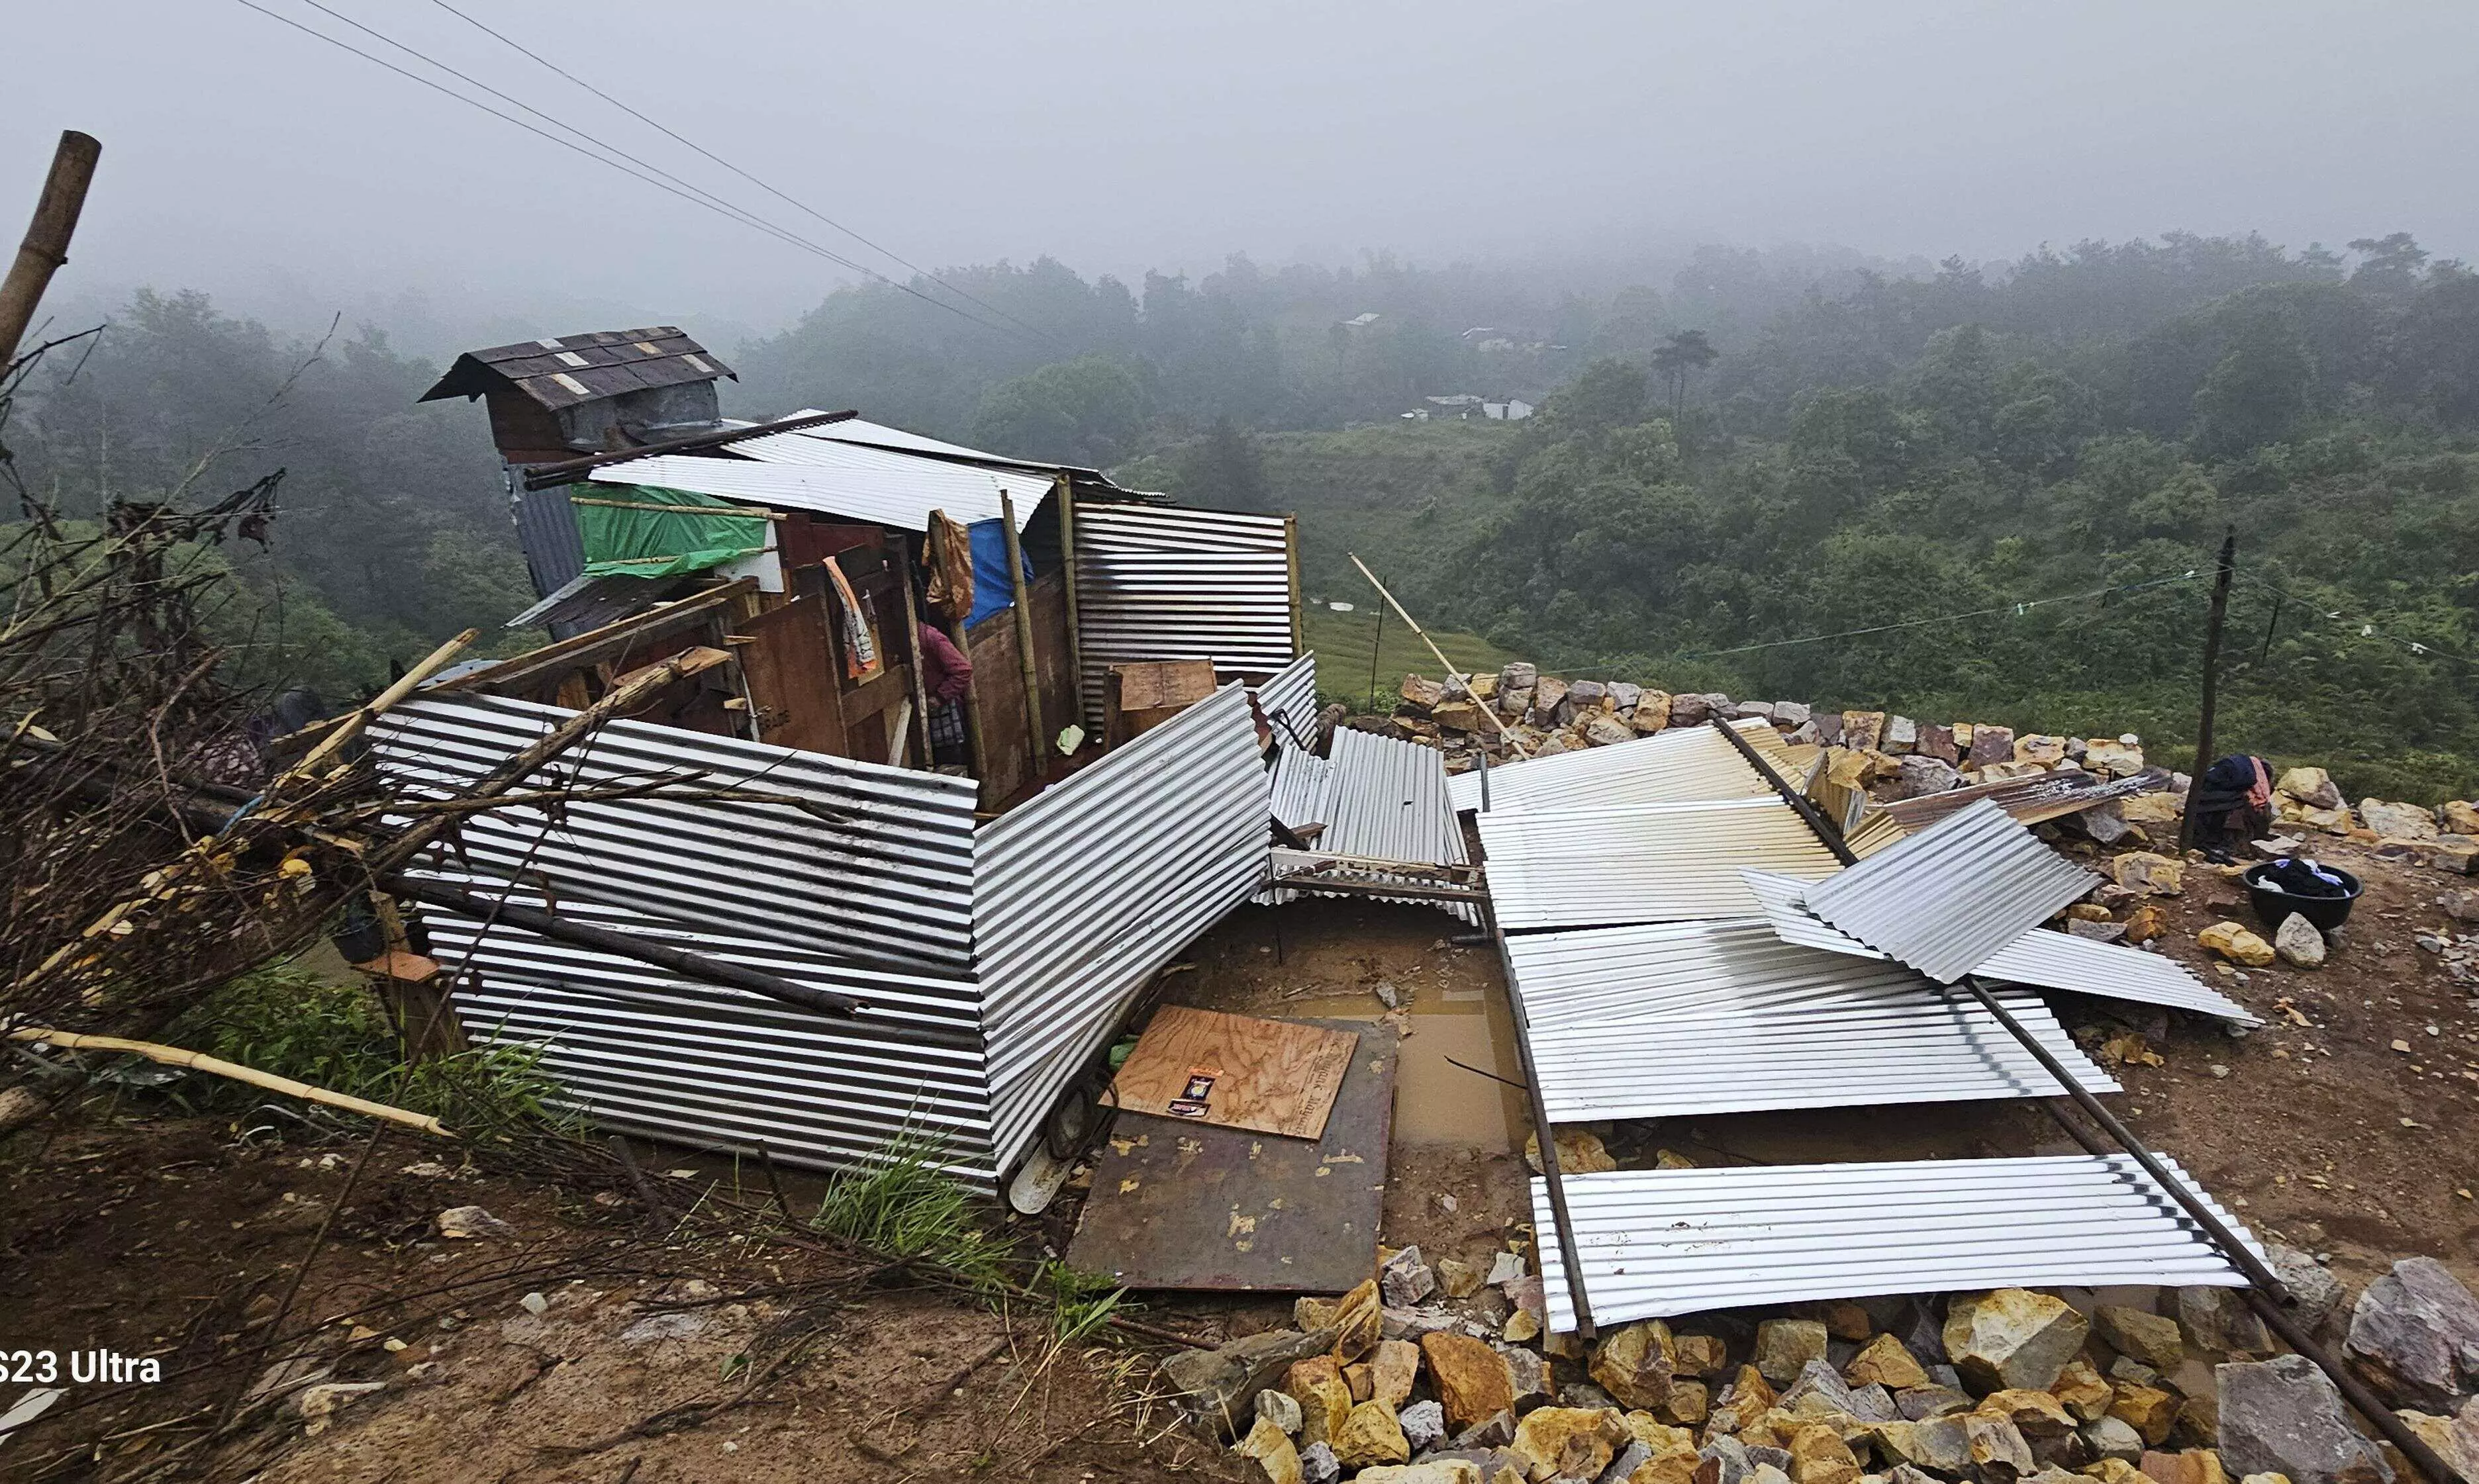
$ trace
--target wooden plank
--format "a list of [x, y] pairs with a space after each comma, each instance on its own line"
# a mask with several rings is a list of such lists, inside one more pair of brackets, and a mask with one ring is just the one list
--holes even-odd
[[1215, 688], [1214, 668], [1211, 660], [1177, 660], [1112, 665], [1110, 669], [1120, 677], [1120, 706], [1129, 711], [1186, 706], [1209, 697]]
[[1352, 1034], [1313, 1025], [1176, 1006], [1159, 1009], [1111, 1086], [1116, 1104], [1122, 1110], [1308, 1140], [1319, 1139], [1356, 1044]]
[[782, 604], [741, 625], [752, 641], [735, 647], [757, 710], [758, 738], [767, 743], [841, 756], [850, 755], [834, 678], [835, 657], [825, 621], [830, 601], [812, 596]]
[[1367, 1277], [1374, 1267], [1388, 1167], [1398, 1043], [1391, 1028], [1364, 1022], [1319, 1021], [1358, 1039], [1321, 1140], [1315, 1144], [1123, 1111], [1095, 1158], [1091, 1187], [1066, 1255], [1071, 1264], [1135, 1289], [1342, 1293]]
[[754, 578], [743, 578], [511, 658], [485, 668], [438, 684], [434, 689], [442, 692], [474, 691], [496, 693], [541, 682], [607, 659], [634, 668], [682, 648], [681, 643], [662, 644], [667, 637], [703, 624], [723, 612], [733, 600], [757, 589]]

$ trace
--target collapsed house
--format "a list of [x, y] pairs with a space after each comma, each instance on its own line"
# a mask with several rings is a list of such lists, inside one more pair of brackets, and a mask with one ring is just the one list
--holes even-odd
[[[540, 602], [513, 622], [549, 626], [554, 642], [508, 660], [464, 666], [387, 715], [372, 735], [381, 765], [411, 794], [446, 797], [534, 742], [628, 672], [697, 646], [727, 655], [559, 761], [556, 780], [574, 794], [693, 779], [703, 796], [588, 798], [477, 815], [422, 870], [442, 883], [761, 970], [857, 1000], [851, 1018], [823, 1017], [456, 912], [424, 908], [423, 922], [465, 1035], [541, 1044], [549, 1069], [607, 1127], [829, 1168], [854, 1164], [907, 1131], [935, 1142], [952, 1170], [987, 1189], [1018, 1161], [1148, 982], [1200, 932], [1265, 885], [1270, 758], [1306, 753], [1316, 725], [1314, 660], [1298, 644], [1294, 536], [1287, 517], [1183, 509], [1086, 469], [998, 456], [835, 414], [801, 413], [754, 426], [721, 417], [714, 386], [729, 369], [677, 329], [549, 339], [464, 355], [427, 395], [485, 399]], [[919, 624], [939, 623], [970, 664], [968, 761], [941, 767], [927, 745]], [[1452, 828], [1435, 752], [1389, 742], [1390, 757], [1421, 767], [1433, 836]]]

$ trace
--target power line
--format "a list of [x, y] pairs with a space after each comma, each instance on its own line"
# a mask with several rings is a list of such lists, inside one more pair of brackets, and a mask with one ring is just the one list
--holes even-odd
[[[595, 144], [592, 149], [392, 63], [250, 0], [235, 0], [243, 7], [549, 141], [741, 224], [755, 228], [780, 241], [864, 275], [995, 333], [1019, 338], [1018, 332], [984, 319], [953, 304], [926, 294], [712, 195], [652, 166], [631, 168], [636, 158], [516, 99], [507, 100]], [[465, 75], [350, 18], [336, 16], [453, 77]], [[327, 14], [337, 15], [316, 0], [305, 0]], [[475, 81], [473, 85], [503, 98], [507, 96]]]
[[2242, 568], [2234, 568], [2234, 575], [2273, 594], [2276, 598], [2296, 604], [2307, 612], [2335, 622], [2360, 624], [2360, 637], [2380, 639], [2402, 646], [2416, 656], [2448, 659], [2464, 664], [2479, 664], [2479, 659], [2439, 647], [2423, 641], [2412, 640], [2380, 629], [2371, 618], [2350, 619], [2340, 610], [2329, 609], [2322, 603], [2289, 591]]
[[701, 156], [826, 225], [930, 281], [1049, 340], [1047, 333], [867, 238], [685, 137], [600, 88], [444, 0], [431, 0], [438, 7]]
[[2039, 606], [2087, 600], [2118, 592], [2138, 591], [2192, 580], [2199, 575], [2199, 570], [2191, 568], [2176, 574], [2098, 589], [2083, 592], [2006, 603], [1982, 609], [1835, 632], [1710, 650], [1690, 651], [1676, 657], [1682, 659], [1700, 659], [1890, 632], [1922, 626], [2006, 614], [2021, 616]]

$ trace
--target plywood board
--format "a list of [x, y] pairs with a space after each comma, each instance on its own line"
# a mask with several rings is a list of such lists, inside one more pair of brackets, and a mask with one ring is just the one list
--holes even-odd
[[1131, 712], [1168, 707], [1178, 709], [1209, 697], [1215, 689], [1214, 668], [1210, 659], [1127, 663], [1111, 666], [1111, 671], [1119, 677], [1121, 707]]
[[1073, 1266], [1136, 1289], [1341, 1294], [1367, 1277], [1375, 1266], [1391, 1136], [1398, 1044], [1393, 1030], [1374, 1023], [1328, 1021], [1356, 1045], [1320, 1140], [1315, 1144], [1187, 1120], [1121, 1112], [1095, 1157], [1090, 1189], [1065, 1257]]
[[1320, 1138], [1356, 1042], [1351, 1033], [1292, 1021], [1282, 1021], [1176, 1006], [1159, 1008], [1112, 1085], [1118, 1108], [1190, 1122], [1225, 1126], [1309, 1140]]

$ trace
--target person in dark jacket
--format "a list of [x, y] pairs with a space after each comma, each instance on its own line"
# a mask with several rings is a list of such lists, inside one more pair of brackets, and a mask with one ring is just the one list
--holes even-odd
[[924, 620], [918, 627], [918, 641], [923, 663], [923, 684], [929, 708], [926, 730], [933, 764], [944, 767], [966, 765], [967, 737], [963, 717], [963, 699], [969, 691], [974, 671], [970, 662], [942, 631]]
[[2217, 760], [2192, 787], [2187, 806], [2195, 812], [2194, 843], [2210, 859], [2226, 864], [2271, 825], [2271, 771], [2265, 759], [2250, 755], [2234, 755]]

